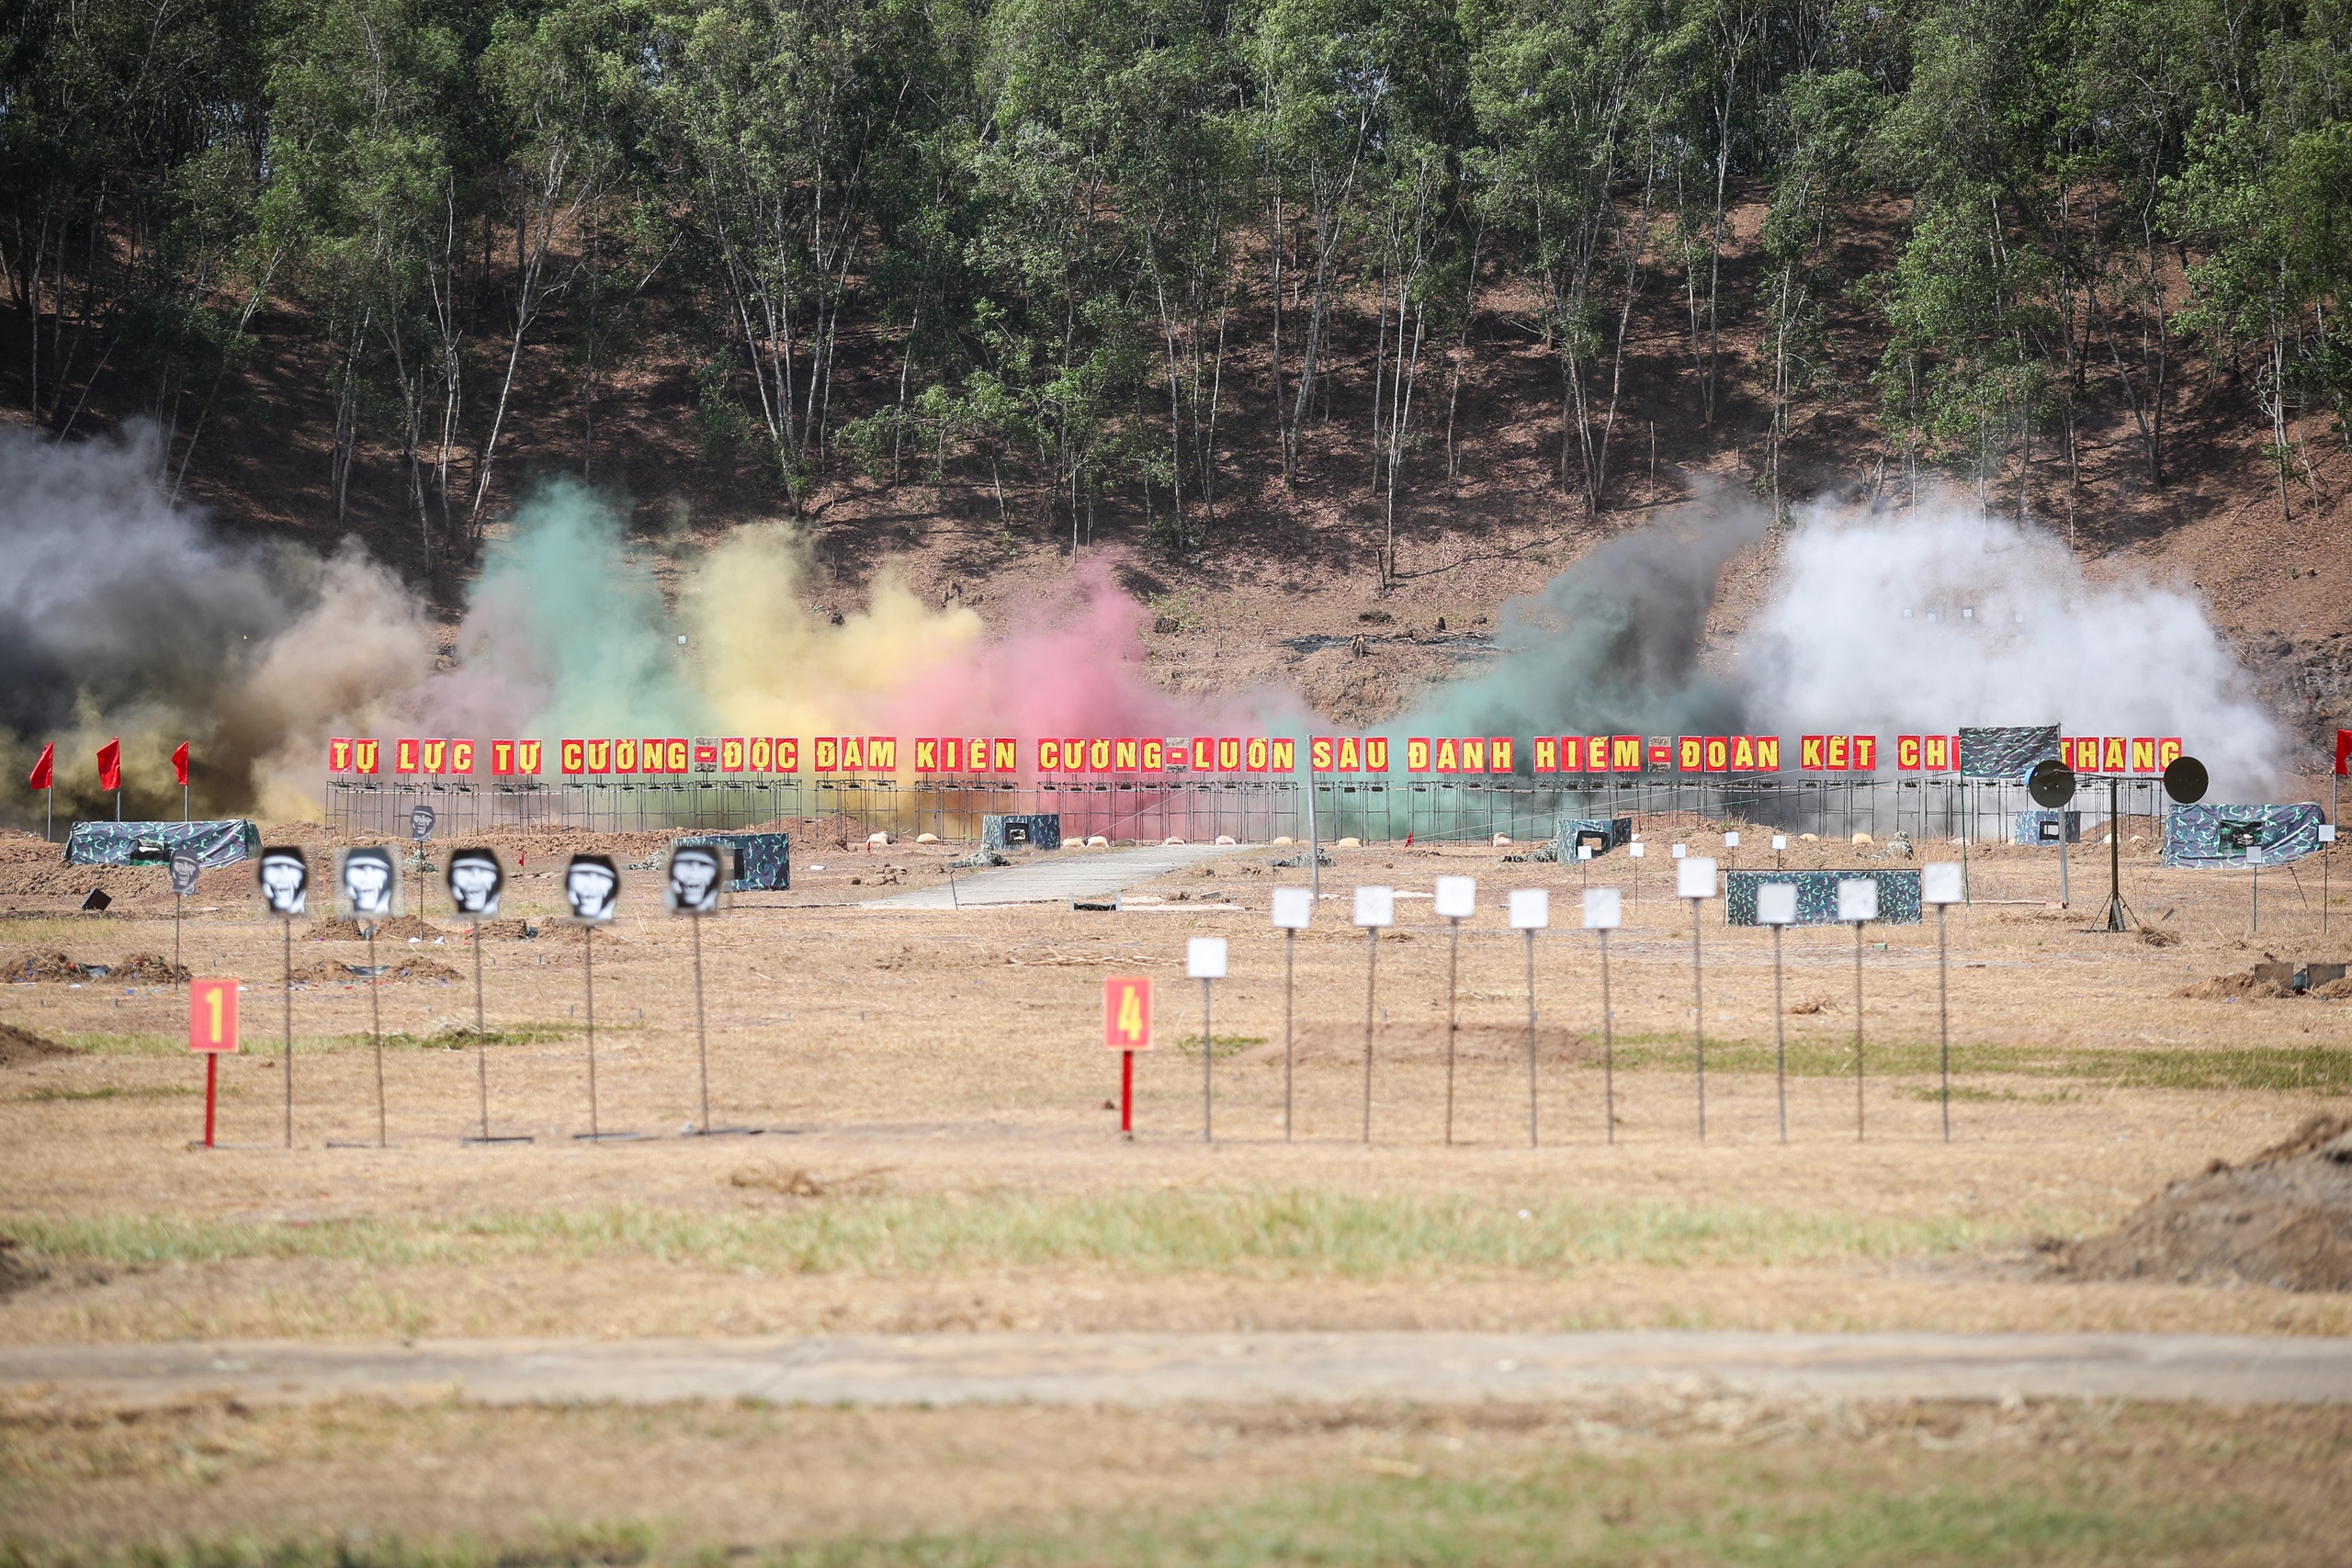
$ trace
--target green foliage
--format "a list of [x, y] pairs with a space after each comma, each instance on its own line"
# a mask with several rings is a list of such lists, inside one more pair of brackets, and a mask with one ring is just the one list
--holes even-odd
[[[2344, 430], [2352, 371], [2343, 302], [2352, 248], [2352, 6], [2320, 0], [2236, 9], [2208, 0], [1942, 0], [1879, 8], [1776, 0], [1266, 0], [1223, 7], [1170, 0], [208, 0], [161, 10], [129, 0], [29, 0], [0, 39], [0, 260], [32, 327], [29, 398], [44, 430], [73, 434], [97, 384], [140, 387], [174, 487], [200, 440], [251, 397], [254, 316], [277, 303], [311, 335], [335, 418], [329, 481], [339, 508], [365, 451], [394, 451], [424, 558], [472, 555], [520, 398], [571, 402], [583, 472], [596, 452], [599, 389], [649, 344], [673, 345], [695, 370], [683, 420], [710, 460], [749, 459], [796, 501], [851, 461], [881, 481], [984, 488], [1004, 513], [1067, 526], [1078, 545], [1106, 498], [1144, 504], [1161, 548], [1193, 551], [1213, 535], [1241, 411], [1272, 408], [1286, 478], [1298, 479], [1306, 426], [1364, 407], [1393, 570], [1399, 492], [1432, 481], [1440, 377], [1482, 312], [1542, 339], [1561, 379], [1560, 483], [1595, 510], [1609, 505], [1634, 316], [1674, 300], [1702, 420], [1713, 430], [1723, 388], [1744, 382], [1769, 394], [1770, 474], [1836, 376], [1835, 306], [1850, 299], [1872, 313], [1889, 446], [1974, 475], [1987, 503], [2033, 508], [2032, 468], [2104, 407], [2128, 410], [2155, 484], [2187, 343], [2245, 378], [2266, 423], [2286, 505], [2321, 413]], [[1882, 272], [1858, 281], [1842, 228], [1859, 199], [1904, 203], [1899, 249]], [[1740, 366], [1723, 327], [1758, 320], [1762, 348]], [[1732, 206], [1762, 197], [1761, 236], [1735, 237]], [[1249, 375], [1233, 363], [1244, 325], [1268, 334]], [[876, 361], [842, 375], [843, 344], [879, 341]], [[560, 346], [552, 371], [521, 368], [537, 345]]]

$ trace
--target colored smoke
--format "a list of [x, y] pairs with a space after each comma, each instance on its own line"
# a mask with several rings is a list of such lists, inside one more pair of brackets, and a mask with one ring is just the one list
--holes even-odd
[[[122, 735], [132, 818], [176, 807], [166, 757], [181, 739], [196, 751], [198, 809], [281, 816], [317, 811], [329, 735], [514, 737], [712, 734], [1084, 737], [1328, 731], [1284, 691], [1241, 692], [1210, 705], [1174, 697], [1145, 678], [1144, 609], [1091, 563], [992, 634], [968, 607], [929, 607], [886, 572], [869, 585], [867, 607], [835, 618], [813, 604], [821, 580], [803, 540], [785, 525], [751, 525], [672, 559], [629, 541], [610, 502], [565, 480], [537, 490], [492, 541], [446, 660], [425, 605], [351, 543], [326, 556], [296, 545], [228, 541], [157, 494], [153, 432], [63, 447], [0, 430], [0, 542], [14, 570], [0, 587], [0, 762], [21, 779], [43, 740], [58, 742], [61, 814], [107, 815], [88, 755], [109, 736]], [[2090, 584], [2064, 546], [2045, 535], [1941, 502], [1893, 516], [1814, 506], [1785, 536], [1774, 592], [1725, 660], [1703, 659], [1721, 573], [1735, 555], [1767, 536], [1767, 518], [1744, 499], [1714, 497], [1606, 541], [1500, 614], [1493, 663], [1433, 691], [1385, 730], [1392, 735], [1942, 731], [1976, 724], [2064, 723], [2080, 733], [2181, 735], [2213, 771], [2216, 795], [2256, 799], [2275, 784], [2284, 741], [2193, 596], [2150, 583]]]

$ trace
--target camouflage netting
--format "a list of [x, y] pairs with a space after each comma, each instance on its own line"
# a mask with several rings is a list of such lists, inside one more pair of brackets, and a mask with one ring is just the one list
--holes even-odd
[[1553, 844], [1556, 857], [1564, 863], [1575, 861], [1577, 847], [1580, 842], [1591, 842], [1596, 859], [1611, 849], [1630, 843], [1633, 836], [1633, 818], [1629, 815], [1607, 818], [1560, 818]]
[[724, 833], [698, 835], [679, 840], [682, 844], [724, 846], [731, 852], [733, 875], [728, 886], [729, 891], [790, 889], [790, 836], [785, 833]]
[[202, 864], [209, 869], [226, 866], [256, 855], [261, 846], [256, 824], [244, 820], [179, 822], [76, 822], [71, 829], [63, 858], [66, 864], [109, 865], [167, 864], [174, 850], [185, 844], [194, 848]]
[[1061, 843], [1061, 818], [1058, 813], [1019, 815], [986, 815], [983, 819], [983, 844], [987, 849], [998, 852], [1024, 847], [1043, 851], [1059, 850]]
[[1962, 728], [1960, 731], [1960, 773], [1968, 779], [2024, 780], [2039, 761], [2060, 759], [2060, 730], [2057, 725], [1996, 728]]
[[2035, 809], [2016, 812], [2011, 843], [2024, 846], [2056, 845], [2060, 840], [2059, 834], [2063, 831], [2064, 843], [2075, 844], [2082, 843], [2082, 813], [2076, 810]]
[[2318, 829], [2325, 819], [2324, 808], [2316, 802], [2294, 804], [2201, 804], [2172, 807], [2167, 818], [2160, 863], [2164, 865], [2194, 868], [2241, 868], [2249, 864], [2248, 851], [2258, 848], [2262, 864], [2273, 864], [2310, 855], [2319, 850]]
[[1757, 889], [1766, 883], [1787, 882], [1797, 886], [1797, 924], [1804, 926], [1838, 925], [1838, 885], [1840, 881], [1867, 879], [1877, 882], [1879, 915], [1873, 924], [1917, 924], [1922, 921], [1921, 873], [1915, 870], [1899, 870], [1730, 872], [1725, 878], [1729, 924], [1757, 926]]

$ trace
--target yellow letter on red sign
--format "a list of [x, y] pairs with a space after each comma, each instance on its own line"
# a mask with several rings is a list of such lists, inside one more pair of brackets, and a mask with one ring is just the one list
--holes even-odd
[[1141, 1051], [1150, 1049], [1151, 980], [1148, 977], [1113, 976], [1104, 980], [1104, 1046], [1113, 1051]]

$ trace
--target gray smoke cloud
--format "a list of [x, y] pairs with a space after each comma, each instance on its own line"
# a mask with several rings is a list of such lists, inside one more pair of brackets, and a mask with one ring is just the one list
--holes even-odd
[[198, 807], [299, 809], [305, 794], [275, 789], [277, 770], [311, 754], [333, 720], [417, 679], [432, 663], [433, 640], [422, 612], [390, 574], [349, 547], [329, 558], [294, 546], [256, 546], [219, 537], [198, 511], [172, 507], [153, 485], [157, 453], [153, 427], [135, 426], [122, 438], [56, 446], [20, 428], [0, 429], [0, 553], [11, 569], [0, 581], [0, 762], [15, 772], [14, 818], [28, 820], [20, 783], [44, 742], [56, 742], [59, 814], [96, 814], [102, 807], [92, 754], [107, 739], [122, 738], [128, 816], [179, 810], [168, 755], [182, 740], [192, 744]]
[[2267, 799], [2280, 782], [2282, 730], [2251, 691], [2245, 671], [2192, 594], [2140, 578], [2092, 582], [2064, 543], [2039, 528], [1980, 515], [1971, 502], [1944, 496], [1897, 514], [1875, 514], [1820, 504], [1802, 511], [1787, 540], [1771, 603], [1740, 639], [1738, 691], [1750, 726], [1785, 735], [1828, 732], [1951, 733], [1964, 726], [2062, 724], [2069, 735], [2176, 736], [2211, 771], [2214, 798]]
[[1654, 525], [1606, 540], [1548, 581], [1541, 591], [1506, 604], [1494, 639], [1503, 657], [1492, 670], [1430, 693], [1393, 731], [1396, 734], [1722, 733], [1737, 726], [1742, 694], [1700, 670], [1702, 639], [1725, 563], [1762, 536], [1770, 520], [1763, 509], [1736, 499], [1709, 499], [1684, 508]]

